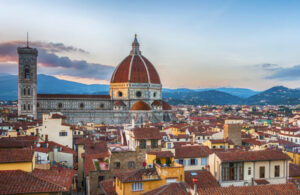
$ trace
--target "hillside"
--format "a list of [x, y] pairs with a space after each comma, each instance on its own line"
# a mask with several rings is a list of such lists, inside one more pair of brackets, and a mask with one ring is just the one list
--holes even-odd
[[[176, 105], [180, 104], [201, 105], [207, 104], [210, 105], [245, 104], [254, 105], [266, 105], [270, 104], [274, 105], [283, 104], [292, 104], [290, 105], [300, 104], [300, 89], [291, 89], [281, 86], [277, 86], [261, 92], [243, 88], [219, 88], [191, 89], [185, 88], [171, 89], [163, 88], [163, 98], [171, 104]], [[38, 93], [51, 93], [74, 94], [109, 94], [109, 85], [101, 84], [94, 84], [90, 85], [58, 79], [56, 77], [40, 74], [38, 76]], [[0, 74], [0, 100], [16, 100], [18, 92], [17, 88], [18, 86], [18, 79], [17, 75]]]

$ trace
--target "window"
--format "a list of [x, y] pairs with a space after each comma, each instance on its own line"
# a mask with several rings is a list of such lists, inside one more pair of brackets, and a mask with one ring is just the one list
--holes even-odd
[[24, 87], [23, 92], [23, 94], [26, 95], [26, 89]]
[[251, 175], [251, 167], [248, 167], [248, 175]]
[[137, 91], [136, 93], [136, 97], [141, 97], [142, 95], [141, 91]]
[[59, 136], [67, 136], [67, 132], [59, 132]]
[[259, 174], [260, 178], [265, 178], [265, 167], [263, 166], [262, 165], [259, 169]]
[[26, 105], [24, 103], [23, 108], [25, 111], [26, 109]]
[[213, 146], [213, 149], [217, 148], [215, 147], [217, 146]]
[[98, 176], [98, 183], [101, 181], [105, 180], [105, 177], [103, 176]]
[[32, 90], [28, 89], [27, 92], [29, 96], [31, 92], [30, 91]]
[[41, 104], [37, 103], [37, 107], [40, 107], [40, 105]]
[[153, 95], [153, 97], [156, 97], [156, 92], [154, 92]]
[[132, 185], [132, 189], [130, 190], [135, 191], [142, 191], [143, 189], [143, 183], [133, 183]]
[[158, 140], [153, 140], [155, 139], [151, 140], [151, 148], [157, 148], [158, 146]]
[[197, 159], [190, 159], [190, 165], [197, 165], [198, 163], [197, 164]]
[[120, 90], [118, 93], [119, 98], [120, 97], [124, 96], [123, 95], [123, 94]]
[[207, 165], [207, 158], [201, 158], [201, 165]]
[[128, 164], [128, 168], [135, 168], [135, 162], [133, 161], [129, 161]]
[[169, 149], [171, 149], [171, 143], [167, 143], [168, 150]]
[[146, 140], [140, 140], [140, 146], [139, 144], [140, 149], [145, 149], [146, 147]]
[[104, 104], [102, 104], [104, 103], [100, 104], [100, 108], [104, 108]]
[[173, 178], [175, 179], [166, 179], [166, 182], [169, 183], [176, 183], [177, 181], [177, 179]]
[[84, 104], [82, 103], [81, 102], [79, 106], [82, 110], [84, 108]]
[[58, 103], [58, 107], [60, 110], [63, 106], [63, 104], [62, 103]]
[[120, 169], [120, 162], [119, 161], [115, 161], [114, 164], [114, 169]]
[[184, 166], [185, 166], [185, 160], [183, 159], [179, 159], [178, 163]]
[[27, 104], [29, 105], [27, 106], [29, 111], [31, 108], [30, 104]]
[[274, 175], [275, 177], [279, 177], [280, 175], [280, 167], [281, 166], [277, 165], [273, 168], [275, 169]]
[[24, 77], [25, 79], [29, 79], [30, 77], [30, 73], [29, 68], [25, 68], [24, 73], [25, 73]]

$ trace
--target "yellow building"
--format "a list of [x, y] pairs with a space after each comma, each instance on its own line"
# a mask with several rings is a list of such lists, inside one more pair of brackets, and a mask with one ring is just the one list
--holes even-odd
[[292, 152], [288, 151], [285, 153], [293, 160], [291, 160], [293, 164], [300, 165], [300, 154], [296, 152]]
[[7, 170], [20, 170], [28, 172], [32, 172], [32, 171], [35, 167], [35, 161], [34, 152], [33, 150], [25, 149], [1, 149], [0, 152], [0, 171]]
[[116, 175], [116, 181], [115, 179], [116, 187], [116, 191], [118, 195], [141, 194], [150, 191], [168, 183], [173, 183], [184, 182], [184, 167], [174, 161], [170, 166], [161, 166], [155, 163], [154, 168], [142, 169], [132, 171], [128, 172], [124, 172]]
[[171, 164], [174, 162], [174, 154], [170, 151], [160, 151], [156, 152], [148, 152], [146, 155], [146, 162], [148, 167], [153, 167], [155, 162], [156, 163], [163, 165], [166, 164], [166, 165]]
[[230, 149], [234, 148], [234, 145], [232, 141], [227, 139], [217, 139], [215, 140], [208, 140], [203, 143], [204, 146], [208, 146], [211, 149]]
[[171, 134], [176, 136], [178, 135], [182, 135], [186, 134], [186, 130], [189, 126], [188, 124], [182, 123], [184, 124], [180, 124], [174, 125], [169, 128], [171, 133]]

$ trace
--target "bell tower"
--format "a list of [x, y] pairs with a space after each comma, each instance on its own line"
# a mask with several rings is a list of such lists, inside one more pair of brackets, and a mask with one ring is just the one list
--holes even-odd
[[28, 39], [28, 35], [27, 37], [27, 42], [26, 47], [20, 47], [17, 49], [19, 57], [18, 68], [18, 115], [27, 115], [32, 116], [35, 120], [37, 117], [37, 57], [38, 53], [37, 49], [29, 47]]

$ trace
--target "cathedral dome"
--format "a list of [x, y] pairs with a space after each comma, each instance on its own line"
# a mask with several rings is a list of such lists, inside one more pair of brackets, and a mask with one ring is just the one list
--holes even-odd
[[162, 102], [163, 110], [172, 110], [172, 108], [167, 102], [163, 101]]
[[151, 110], [150, 106], [146, 103], [143, 101], [141, 100], [139, 101], [134, 104], [133, 105], [131, 108], [131, 110]]
[[144, 83], [161, 84], [159, 76], [155, 68], [148, 59], [141, 55], [141, 51], [139, 49], [139, 44], [135, 34], [135, 38], [132, 44], [132, 49], [129, 56], [126, 57], [118, 66], [115, 70], [113, 74], [111, 79], [111, 83], [126, 83], [128, 82], [133, 83]]

